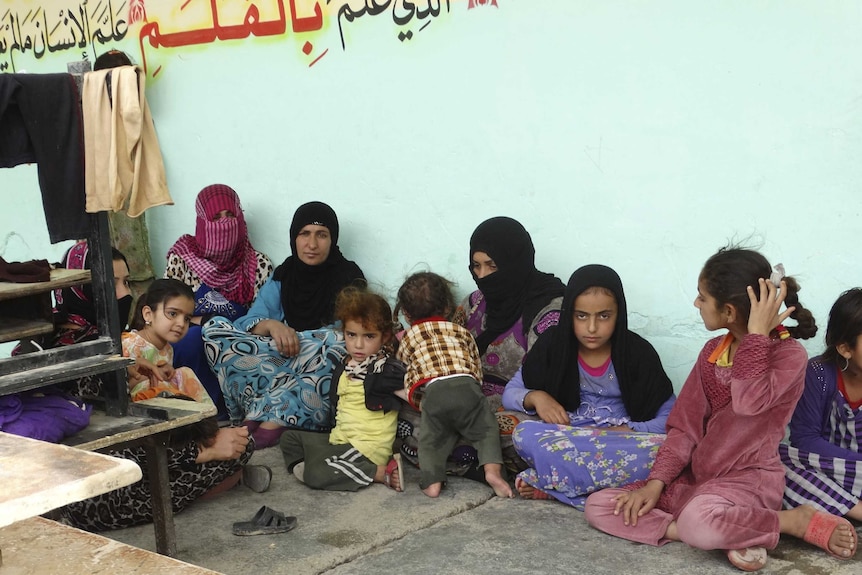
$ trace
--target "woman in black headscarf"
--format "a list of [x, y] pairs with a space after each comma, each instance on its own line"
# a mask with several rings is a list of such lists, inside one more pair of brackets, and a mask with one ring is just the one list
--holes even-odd
[[292, 253], [275, 271], [272, 277], [260, 290], [248, 314], [232, 323], [224, 318], [214, 318], [203, 329], [208, 358], [219, 380], [231, 420], [237, 423], [244, 421], [254, 435], [258, 448], [275, 445], [285, 427], [319, 431], [329, 429], [329, 385], [334, 362], [341, 360], [346, 352], [340, 332], [332, 328], [335, 299], [341, 288], [365, 279], [361, 269], [343, 256], [337, 245], [339, 228], [337, 216], [330, 206], [321, 202], [309, 202], [296, 209], [290, 228]]
[[507, 409], [538, 416], [542, 421], [525, 421], [517, 425], [513, 434], [515, 450], [530, 467], [518, 475], [516, 486], [523, 497], [541, 499], [553, 498], [582, 508], [585, 496], [598, 488], [627, 483], [646, 475], [664, 436], [666, 418], [675, 400], [672, 385], [655, 350], [648, 341], [628, 329], [626, 301], [621, 280], [613, 269], [602, 265], [587, 265], [573, 272], [566, 289], [558, 325], [548, 329], [538, 340], [527, 356], [523, 367], [507, 385], [503, 397], [503, 405]]
[[500, 395], [507, 382], [521, 366], [524, 356], [540, 334], [557, 322], [564, 285], [555, 275], [538, 271], [535, 266], [535, 250], [530, 235], [518, 221], [507, 217], [494, 217], [477, 226], [470, 240], [470, 272], [479, 289], [468, 296], [458, 309], [457, 321], [467, 327], [475, 337], [483, 363], [484, 380], [483, 387], [486, 395]]

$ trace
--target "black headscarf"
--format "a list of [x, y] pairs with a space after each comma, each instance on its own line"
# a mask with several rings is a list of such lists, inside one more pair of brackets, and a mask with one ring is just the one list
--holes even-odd
[[673, 393], [673, 387], [661, 364], [658, 354], [649, 342], [628, 329], [626, 302], [621, 280], [614, 270], [606, 266], [593, 264], [581, 267], [572, 274], [566, 287], [560, 318], [560, 324], [544, 331], [527, 355], [522, 372], [525, 388], [537, 390], [544, 390], [561, 403], [567, 411], [576, 411], [580, 405], [580, 374], [578, 366], [578, 343], [572, 327], [575, 299], [590, 287], [602, 287], [613, 293], [617, 303], [618, 311], [614, 332], [611, 339], [611, 359], [618, 378], [624, 405], [629, 416], [634, 421], [646, 421], [654, 418], [660, 407]]
[[[281, 298], [285, 321], [297, 331], [319, 328], [332, 322], [334, 318], [334, 302], [339, 291], [354, 282], [364, 280], [364, 276], [360, 268], [353, 262], [346, 259], [337, 246], [339, 227], [337, 216], [331, 207], [321, 202], [309, 202], [296, 209], [290, 228], [292, 254], [275, 271], [273, 275], [274, 279], [281, 282]], [[301, 261], [297, 255], [296, 246], [296, 238], [305, 225], [319, 225], [328, 228], [332, 240], [329, 254], [326, 260], [318, 265], [310, 266]]]
[[[525, 334], [537, 313], [553, 299], [562, 295], [564, 290], [562, 282], [552, 274], [540, 272], [534, 267], [535, 251], [530, 235], [518, 221], [508, 217], [495, 217], [485, 221], [477, 227], [470, 239], [470, 271], [486, 302], [484, 331], [475, 339], [480, 355], [484, 354], [490, 344], [501, 334], [512, 327], [520, 317]], [[497, 271], [483, 278], [477, 278], [472, 267], [472, 257], [477, 252], [485, 252], [497, 265]]]

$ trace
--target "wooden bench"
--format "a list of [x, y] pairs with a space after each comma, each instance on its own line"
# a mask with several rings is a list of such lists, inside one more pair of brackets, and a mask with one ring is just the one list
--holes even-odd
[[0, 527], [9, 525], [17, 521], [30, 518], [64, 505], [108, 492], [141, 480], [142, 472], [134, 462], [96, 453], [82, 452], [74, 448], [0, 432], [0, 484], [4, 487], [0, 492]]
[[95, 573], [133, 575], [219, 575], [217, 572], [118, 542], [96, 534], [86, 532], [39, 517], [34, 517], [0, 529], [0, 573], [13, 575], [35, 573], [47, 575], [91, 575]]
[[132, 446], [141, 446], [146, 450], [148, 470], [144, 470], [148, 475], [151, 489], [156, 548], [159, 553], [172, 557], [176, 555], [177, 548], [169, 479], [167, 449], [172, 431], [198, 422], [217, 413], [214, 405], [177, 399], [155, 398], [130, 404], [128, 415], [119, 417], [110, 416], [103, 412], [94, 411], [89, 426], [79, 433], [64, 440], [64, 444], [85, 450], [106, 452]]

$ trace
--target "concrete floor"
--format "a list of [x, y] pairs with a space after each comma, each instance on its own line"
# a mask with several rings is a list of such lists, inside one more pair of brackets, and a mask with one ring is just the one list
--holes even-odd
[[[451, 479], [438, 501], [425, 497], [418, 488], [418, 471], [407, 466], [405, 493], [398, 493], [378, 484], [354, 494], [313, 491], [286, 473], [278, 449], [265, 449], [253, 455], [252, 463], [269, 465], [274, 470], [271, 490], [257, 495], [241, 485], [212, 499], [198, 502], [177, 516], [178, 559], [231, 575], [286, 574], [297, 575], [316, 574], [339, 575], [372, 573], [429, 574], [447, 573], [509, 575], [528, 573], [560, 574], [582, 572], [592, 575], [649, 574], [733, 575], [741, 573], [718, 551], [704, 552], [676, 542], [657, 549], [610, 537], [587, 526], [582, 513], [557, 502], [497, 499], [486, 485], [459, 478]], [[862, 554], [848, 561], [835, 560], [819, 549], [792, 538], [783, 538], [760, 573], [787, 575], [862, 575]], [[250, 519], [262, 504], [298, 518], [298, 527], [289, 533], [239, 538], [231, 534], [232, 522]], [[150, 525], [103, 534], [138, 547], [154, 550], [154, 535]]]

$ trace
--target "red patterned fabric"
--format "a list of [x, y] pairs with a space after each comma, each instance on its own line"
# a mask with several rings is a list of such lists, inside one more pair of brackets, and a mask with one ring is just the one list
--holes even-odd
[[[204, 284], [217, 291], [230, 300], [248, 306], [253, 299], [257, 266], [257, 257], [248, 237], [247, 228], [239, 198], [233, 189], [223, 184], [214, 184], [203, 189], [196, 199], [196, 232], [194, 236], [186, 234], [180, 238], [168, 252], [177, 254], [197, 274]], [[236, 217], [212, 219], [223, 210], [230, 210]]]

